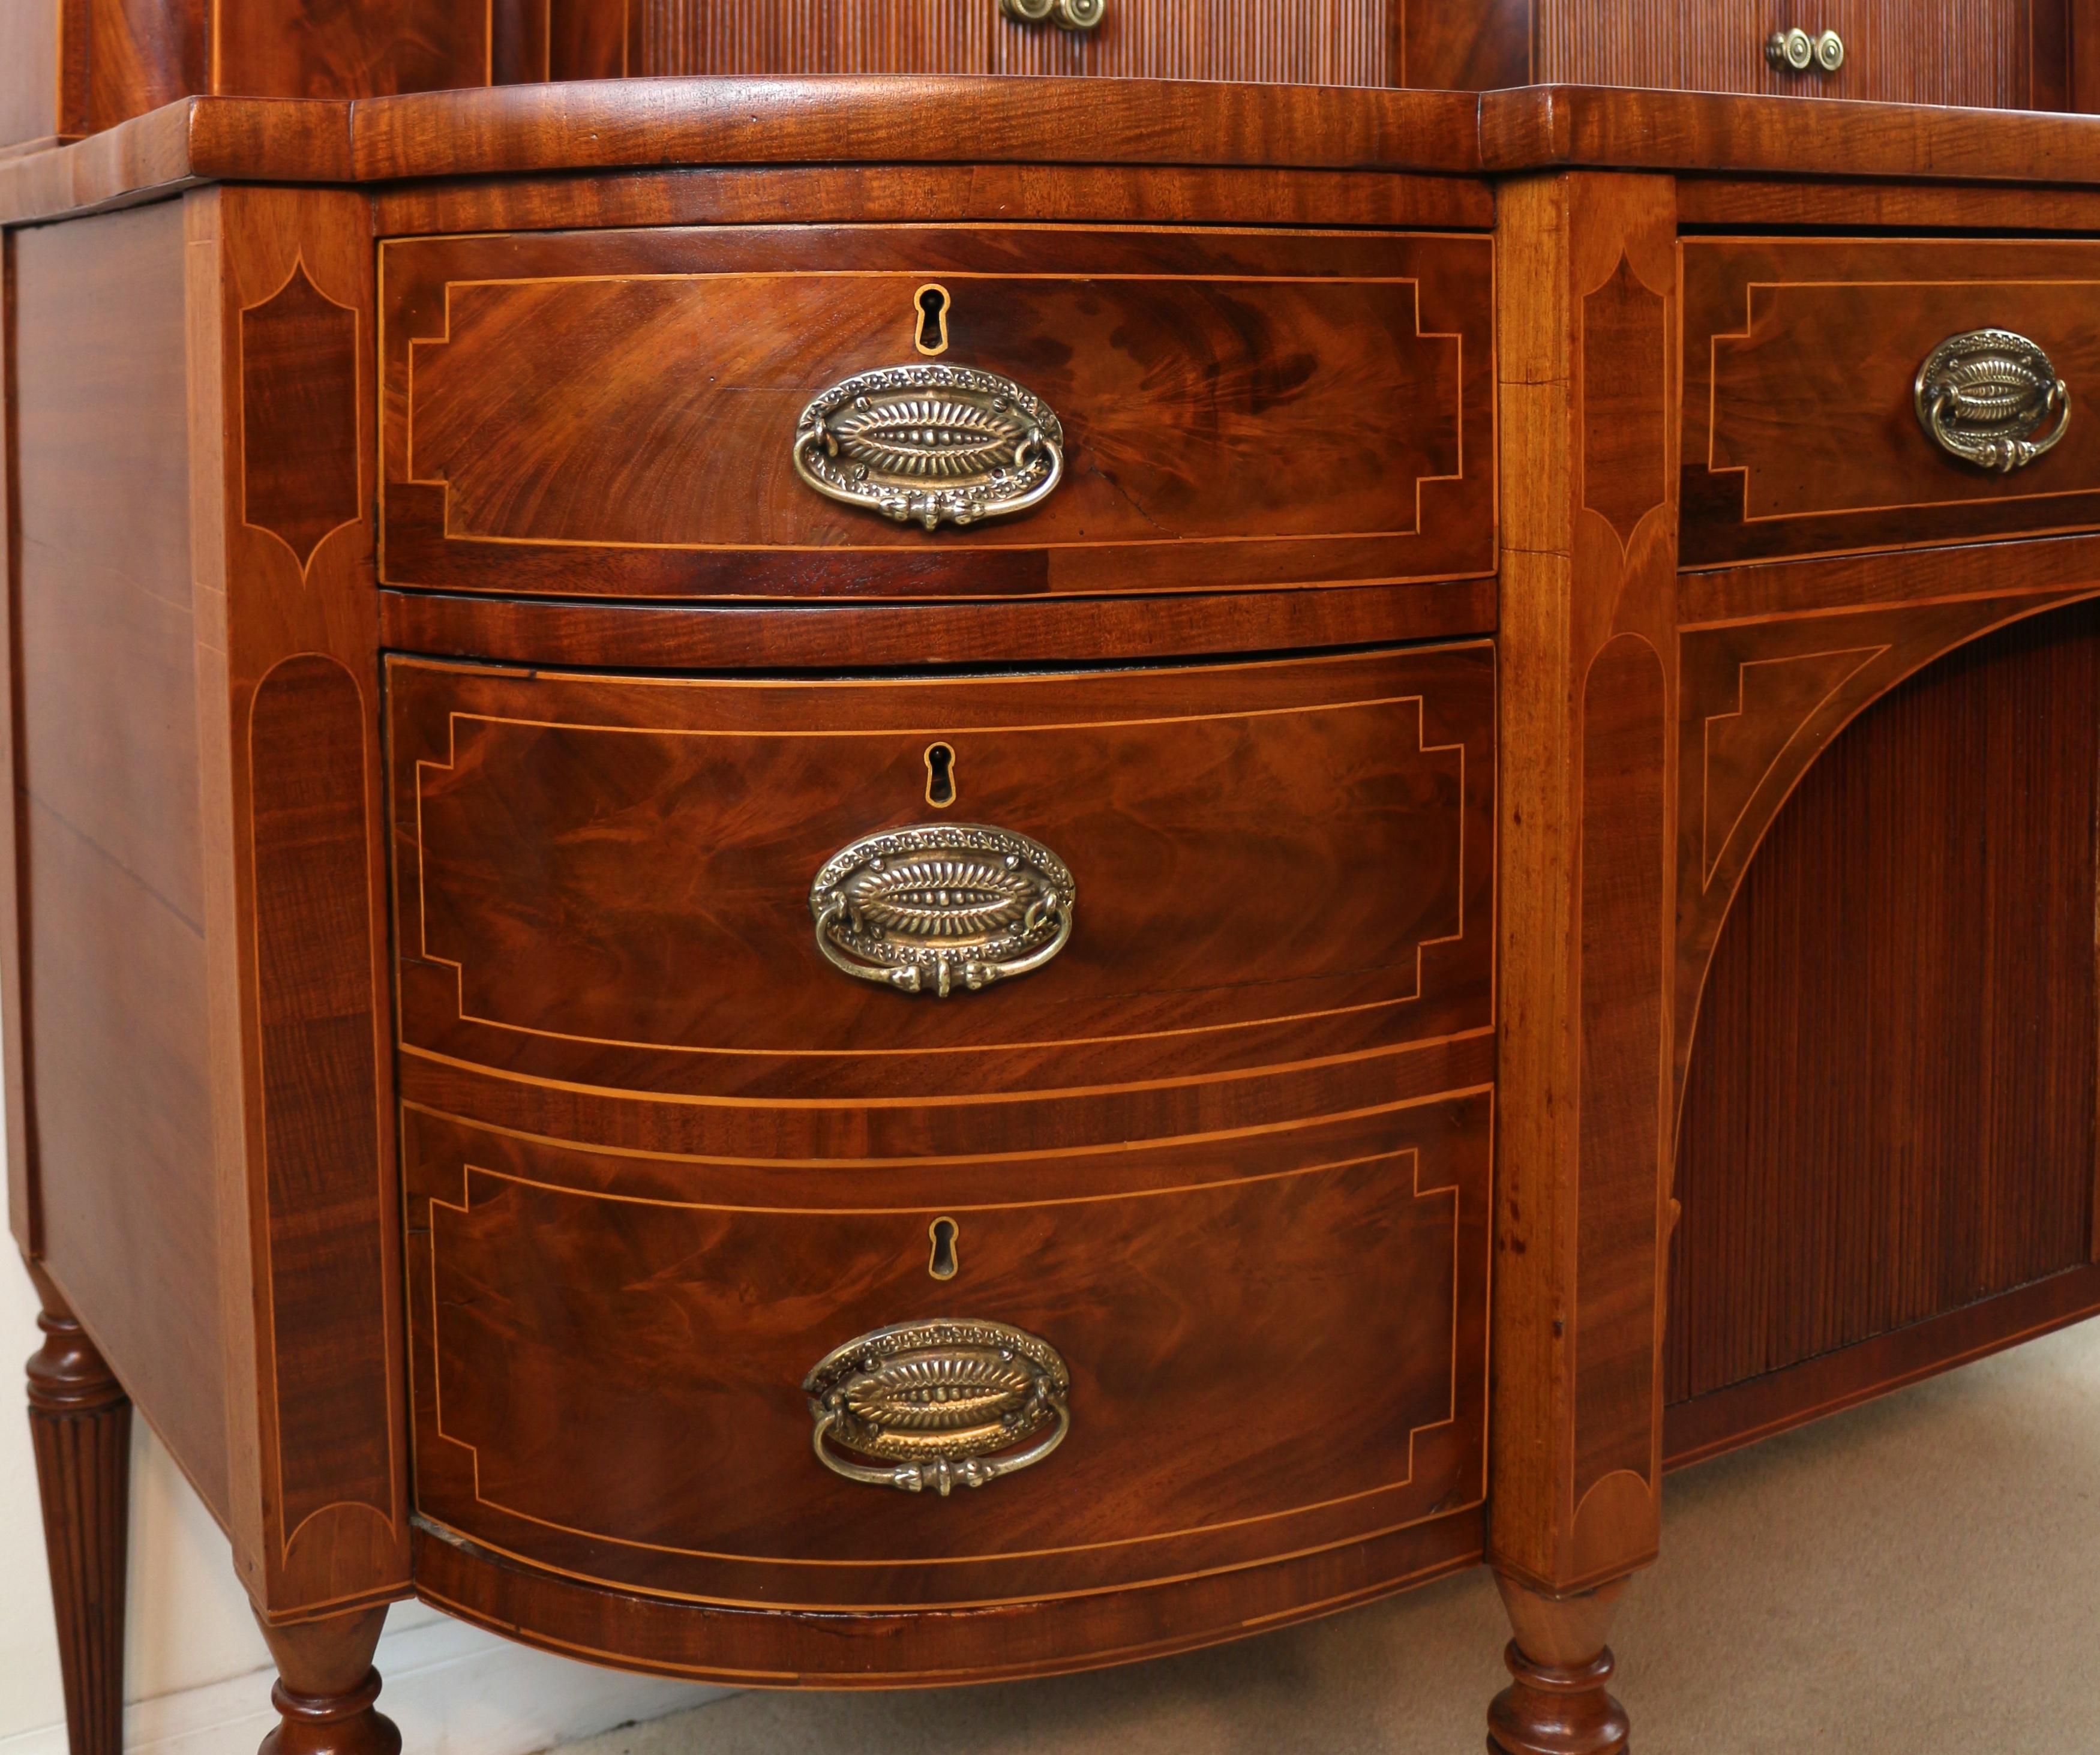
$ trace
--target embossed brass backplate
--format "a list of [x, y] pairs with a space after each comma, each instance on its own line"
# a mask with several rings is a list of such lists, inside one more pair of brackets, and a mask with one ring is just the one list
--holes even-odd
[[836, 967], [860, 979], [882, 982], [902, 992], [947, 997], [959, 987], [972, 992], [1042, 967], [1061, 951], [1071, 934], [1076, 891], [1071, 874], [1054, 852], [1026, 836], [985, 824], [939, 823], [911, 826], [866, 836], [833, 855], [816, 874], [808, 897], [819, 950]]
[[[982, 1321], [934, 1319], [877, 1329], [836, 1348], [812, 1369], [802, 1384], [814, 1423], [814, 1448], [827, 1467], [850, 1479], [917, 1493], [929, 1485], [945, 1497], [956, 1484], [975, 1487], [1039, 1462], [1057, 1448], [1070, 1428], [1070, 1374], [1062, 1357], [1047, 1341], [1008, 1325]], [[832, 1445], [892, 1465], [873, 1468], [840, 1457]]]
[[[2070, 393], [2042, 346], [2023, 336], [2003, 329], [1983, 329], [1955, 335], [1937, 346], [1921, 366], [1914, 384], [1914, 400], [1920, 423], [1944, 452], [1963, 461], [2005, 474], [2023, 467], [2052, 449], [2065, 434], [2070, 417]], [[2054, 417], [2047, 433], [2036, 434]]]
[[944, 361], [927, 361], [865, 372], [825, 390], [803, 410], [793, 439], [793, 465], [803, 481], [828, 497], [935, 531], [942, 522], [964, 527], [985, 518], [1019, 514], [1040, 503], [1059, 485], [1064, 466], [1062, 428], [1055, 413], [1024, 386], [999, 374]]

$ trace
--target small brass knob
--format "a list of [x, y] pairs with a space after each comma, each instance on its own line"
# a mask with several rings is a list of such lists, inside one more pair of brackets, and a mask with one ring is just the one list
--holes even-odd
[[1842, 38], [1835, 31], [1826, 30], [1812, 37], [1806, 30], [1798, 28], [1774, 31], [1765, 45], [1766, 59], [1776, 71], [1800, 73], [1815, 70], [1825, 74], [1835, 74], [1844, 64], [1846, 51]]
[[1052, 24], [1061, 29], [1074, 32], [1090, 32], [1100, 27], [1105, 13], [1106, 0], [999, 0], [999, 12], [1013, 21], [1029, 24]]

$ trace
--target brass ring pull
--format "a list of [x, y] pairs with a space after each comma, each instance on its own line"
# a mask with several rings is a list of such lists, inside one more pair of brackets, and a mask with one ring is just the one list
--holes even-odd
[[1014, 22], [1035, 25], [1048, 21], [1067, 31], [1084, 32], [1097, 29], [1105, 15], [1106, 0], [999, 0], [999, 12]]
[[827, 497], [934, 531], [944, 522], [960, 526], [1030, 510], [1055, 491], [1064, 474], [1063, 431], [1055, 412], [1023, 386], [998, 373], [935, 360], [858, 373], [823, 391], [801, 412], [792, 443], [793, 466], [804, 483]]
[[[2069, 390], [2040, 346], [2021, 335], [2001, 329], [1983, 329], [1953, 336], [1933, 350], [1920, 368], [1914, 385], [1914, 403], [1921, 426], [1945, 452], [1963, 461], [2005, 474], [2024, 467], [2057, 446], [2067, 430], [2071, 414]], [[2040, 439], [2035, 434], [2053, 417], [2055, 424]]]
[[[995, 1321], [937, 1319], [880, 1329], [836, 1347], [810, 1370], [802, 1385], [814, 1421], [813, 1449], [827, 1469], [849, 1480], [919, 1493], [929, 1485], [945, 1498], [957, 1484], [975, 1488], [1040, 1462], [1057, 1449], [1070, 1430], [1069, 1369], [1054, 1347], [1026, 1331]], [[883, 1467], [854, 1462], [839, 1453], [839, 1447], [876, 1460]]]
[[813, 880], [809, 901], [818, 949], [829, 962], [847, 974], [908, 994], [948, 997], [959, 987], [973, 991], [1038, 970], [1063, 950], [1073, 931], [1076, 889], [1070, 871], [1052, 851], [1027, 836], [983, 824], [920, 824], [863, 837], [830, 858]]

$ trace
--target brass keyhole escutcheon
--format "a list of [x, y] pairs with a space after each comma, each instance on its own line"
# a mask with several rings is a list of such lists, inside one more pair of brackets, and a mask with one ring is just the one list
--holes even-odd
[[946, 352], [949, 345], [947, 316], [951, 298], [946, 289], [935, 283], [921, 286], [914, 295], [915, 315], [914, 344], [921, 355], [937, 356]]
[[943, 1281], [954, 1278], [959, 1270], [958, 1241], [960, 1227], [954, 1219], [945, 1216], [935, 1219], [928, 1228], [932, 1245], [928, 1268], [930, 1277]]
[[929, 747], [924, 756], [928, 776], [925, 793], [926, 801], [936, 809], [946, 809], [955, 803], [958, 795], [955, 774], [955, 753], [951, 744], [938, 742]]

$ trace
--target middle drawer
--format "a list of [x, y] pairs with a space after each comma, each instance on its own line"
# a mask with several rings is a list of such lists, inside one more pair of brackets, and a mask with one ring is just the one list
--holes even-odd
[[527, 1083], [660, 1096], [855, 1102], [1118, 1087], [1367, 1053], [1491, 1023], [1494, 701], [1492, 647], [1473, 644], [1345, 657], [1146, 669], [828, 681], [564, 675], [397, 659], [389, 670], [404, 1053]]

